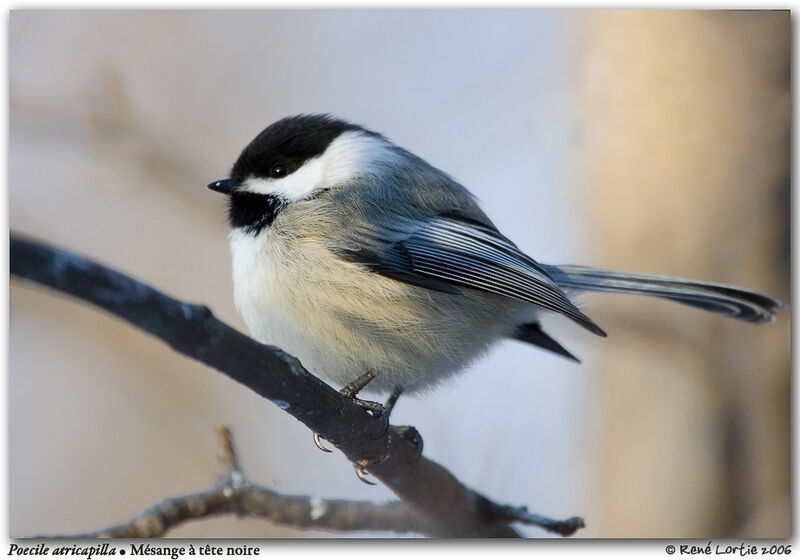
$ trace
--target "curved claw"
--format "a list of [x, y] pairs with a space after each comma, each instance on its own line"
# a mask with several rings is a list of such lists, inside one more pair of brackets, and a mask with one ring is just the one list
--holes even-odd
[[329, 449], [324, 446], [321, 441], [321, 437], [319, 433], [315, 432], [314, 432], [313, 436], [313, 440], [317, 448], [324, 452], [331, 453], [333, 451]]
[[367, 478], [367, 472], [364, 465], [358, 463], [354, 463], [353, 465], [355, 469], [357, 477], [359, 478], [359, 480], [368, 485], [375, 485], [375, 483], [371, 481]]

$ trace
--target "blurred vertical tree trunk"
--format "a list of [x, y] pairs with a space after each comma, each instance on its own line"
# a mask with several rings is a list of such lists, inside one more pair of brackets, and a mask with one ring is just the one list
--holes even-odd
[[[688, 11], [611, 11], [585, 13], [582, 20], [580, 103], [582, 114], [582, 181], [585, 186], [586, 215], [597, 265], [721, 281], [760, 290], [788, 301], [789, 271], [790, 12]], [[753, 327], [666, 303], [635, 298], [591, 298], [592, 314], [609, 333], [608, 350], [599, 379], [604, 417], [595, 485], [597, 510], [587, 513], [599, 534], [614, 536], [739, 536], [784, 537], [790, 535], [790, 357], [786, 311], [773, 326]]]

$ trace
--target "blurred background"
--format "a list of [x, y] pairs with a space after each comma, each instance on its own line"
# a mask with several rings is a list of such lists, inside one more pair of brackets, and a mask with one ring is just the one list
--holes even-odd
[[[789, 300], [790, 12], [477, 10], [73, 11], [11, 11], [9, 67], [10, 114], [9, 201], [11, 230], [91, 256], [186, 301], [207, 303], [219, 318], [244, 331], [233, 305], [224, 200], [204, 186], [226, 174], [240, 151], [266, 124], [299, 112], [329, 112], [377, 130], [451, 174], [474, 192], [501, 231], [541, 263], [574, 263], [721, 281]], [[579, 366], [520, 343], [506, 342], [447, 387], [423, 396], [401, 398], [391, 420], [418, 427], [425, 441], [425, 452], [470, 486], [496, 500], [554, 517], [582, 515], [588, 524], [581, 537], [787, 537], [790, 533], [790, 312], [784, 310], [773, 324], [756, 327], [674, 304], [631, 297], [591, 295], [582, 304], [610, 336], [601, 340], [564, 321], [551, 320], [549, 330], [584, 362]], [[231, 426], [247, 476], [278, 491], [332, 498], [391, 499], [387, 489], [362, 485], [343, 455], [318, 452], [307, 429], [268, 401], [125, 324], [69, 299], [12, 278], [10, 293], [9, 456], [10, 536], [83, 532], [122, 521], [160, 498], [208, 487], [219, 473], [214, 425]], [[182, 526], [171, 537], [331, 537], [330, 532], [303, 532], [262, 521], [220, 518]]]

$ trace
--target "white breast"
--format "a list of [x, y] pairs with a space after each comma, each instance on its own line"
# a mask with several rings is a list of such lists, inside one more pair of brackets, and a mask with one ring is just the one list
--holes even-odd
[[258, 236], [248, 235], [239, 230], [233, 230], [230, 235], [230, 244], [232, 256], [232, 272], [235, 304], [253, 337], [262, 343], [281, 346], [281, 334], [292, 320], [292, 312], [286, 305], [286, 299], [282, 293], [282, 289], [280, 260], [275, 253], [273, 244], [266, 242], [266, 236], [270, 235], [269, 229]]
[[299, 359], [304, 366], [316, 375], [332, 383], [338, 388], [352, 381], [365, 366], [347, 358], [352, 349], [339, 344], [338, 329], [333, 318], [324, 308], [320, 309], [307, 291], [319, 283], [304, 263], [308, 258], [298, 246], [269, 228], [255, 237], [235, 230], [231, 233], [230, 242], [232, 255], [234, 296], [236, 307], [254, 338], [260, 342], [278, 347]]

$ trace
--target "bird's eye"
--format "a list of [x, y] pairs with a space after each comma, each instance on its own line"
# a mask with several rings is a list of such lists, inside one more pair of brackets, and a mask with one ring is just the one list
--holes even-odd
[[288, 166], [282, 163], [278, 163], [271, 166], [269, 170], [269, 176], [272, 178], [278, 178], [286, 176], [288, 173]]

